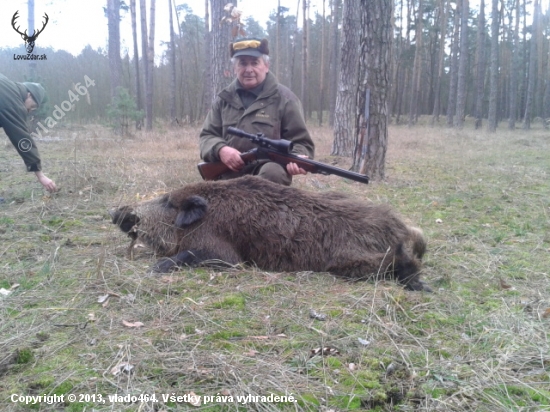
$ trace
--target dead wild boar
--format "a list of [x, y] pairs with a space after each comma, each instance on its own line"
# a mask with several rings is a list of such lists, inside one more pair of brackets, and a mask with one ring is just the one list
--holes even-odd
[[164, 273], [182, 265], [194, 267], [223, 262], [227, 264], [248, 263], [267, 271], [304, 271], [329, 272], [335, 275], [353, 279], [360, 279], [393, 277], [410, 290], [430, 290], [419, 278], [422, 257], [427, 246], [420, 229], [408, 226], [386, 205], [378, 205], [362, 200], [356, 200], [339, 193], [316, 193], [279, 185], [257, 177], [246, 176], [238, 179], [193, 184], [133, 206], [123, 206], [111, 212], [112, 221], [132, 238], [132, 243], [139, 240], [151, 248], [158, 256], [165, 256], [155, 264], [155, 271]]

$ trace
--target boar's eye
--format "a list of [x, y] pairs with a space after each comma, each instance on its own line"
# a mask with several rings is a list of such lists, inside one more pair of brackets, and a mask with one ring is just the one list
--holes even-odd
[[203, 198], [199, 196], [192, 196], [184, 201], [177, 216], [175, 222], [176, 227], [182, 228], [190, 225], [201, 219], [206, 215], [207, 207], [207, 201]]

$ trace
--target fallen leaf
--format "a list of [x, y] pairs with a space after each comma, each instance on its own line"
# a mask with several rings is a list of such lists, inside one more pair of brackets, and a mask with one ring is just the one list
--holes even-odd
[[136, 322], [130, 322], [123, 320], [122, 319], [122, 324], [127, 327], [130, 328], [138, 328], [144, 326], [144, 324], [143, 323], [138, 321]]
[[201, 400], [200, 396], [195, 394], [194, 392], [191, 392], [186, 395], [188, 395], [189, 403], [193, 406], [197, 406], [195, 407], [201, 406]]
[[11, 291], [7, 290], [4, 288], [0, 288], [0, 295], [5, 297], [9, 296], [10, 293], [11, 295]]
[[322, 313], [319, 313], [312, 309], [311, 309], [309, 314], [311, 319], [312, 318], [320, 321], [324, 321], [327, 319], [327, 315]]
[[501, 289], [510, 289], [513, 287], [510, 285], [508, 285], [501, 277], [500, 281], [500, 285]]
[[121, 373], [131, 374], [135, 367], [127, 362], [121, 362], [115, 366], [111, 369], [111, 373], [116, 376], [120, 374]]
[[244, 352], [243, 355], [251, 357], [255, 357], [259, 352], [255, 350], [249, 350], [251, 351]]
[[368, 346], [370, 343], [370, 341], [360, 338], [358, 338], [359, 343], [360, 343], [364, 346]]
[[550, 316], [550, 308], [547, 308], [542, 315], [542, 318], [549, 318]]
[[110, 295], [108, 294], [103, 295], [99, 296], [97, 302], [102, 304], [106, 302], [109, 298]]

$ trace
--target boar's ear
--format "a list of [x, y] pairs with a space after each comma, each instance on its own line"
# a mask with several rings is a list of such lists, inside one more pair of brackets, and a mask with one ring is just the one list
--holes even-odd
[[207, 203], [205, 199], [199, 196], [191, 196], [190, 198], [186, 199], [180, 209], [175, 221], [175, 225], [179, 228], [182, 228], [190, 225], [201, 219], [205, 216], [207, 209]]

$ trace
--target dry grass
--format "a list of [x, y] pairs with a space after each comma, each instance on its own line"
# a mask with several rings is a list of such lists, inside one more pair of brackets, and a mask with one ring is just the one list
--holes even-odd
[[[520, 411], [550, 410], [550, 278], [550, 186], [548, 182], [550, 138], [543, 130], [504, 132], [492, 135], [482, 132], [391, 126], [386, 182], [364, 185], [333, 177], [310, 175], [296, 179], [294, 186], [309, 190], [336, 190], [380, 202], [389, 202], [413, 223], [423, 228], [430, 242], [423, 276], [436, 292], [432, 294], [408, 292], [392, 282], [350, 283], [322, 273], [270, 273], [239, 267], [227, 271], [185, 270], [166, 277], [151, 276], [149, 269], [155, 257], [141, 249], [131, 261], [126, 256], [128, 241], [109, 221], [108, 208], [154, 195], [198, 180], [197, 129], [164, 130], [120, 140], [100, 127], [55, 129], [56, 140], [40, 143], [46, 171], [61, 187], [60, 194], [46, 196], [31, 175], [24, 174], [20, 159], [7, 143], [0, 151], [0, 195], [6, 199], [0, 206], [0, 289], [20, 285], [7, 297], [0, 299], [0, 402], [2, 410], [81, 411], [133, 410], [148, 411], [189, 410], [230, 411], [237, 410]], [[10, 401], [11, 394], [33, 395], [54, 394], [127, 395], [156, 394], [158, 402], [116, 403], [94, 401], [26, 406]], [[350, 160], [330, 157], [331, 130], [311, 127], [317, 143], [317, 159], [346, 167]], [[293, 395], [297, 402], [238, 404], [236, 395], [264, 395]], [[163, 401], [162, 394], [190, 394], [213, 396], [213, 402], [196, 407], [184, 402]], [[337, 355], [310, 357], [311, 349], [328, 346], [339, 350]], [[326, 315], [325, 322], [310, 317], [311, 310]], [[125, 326], [122, 321], [144, 323], [139, 329]], [[223, 402], [214, 396], [234, 396], [234, 402]]]

